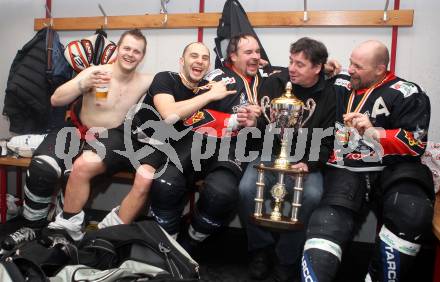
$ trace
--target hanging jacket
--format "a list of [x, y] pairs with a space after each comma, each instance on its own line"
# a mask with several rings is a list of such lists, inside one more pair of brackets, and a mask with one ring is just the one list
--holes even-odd
[[54, 127], [61, 123], [64, 118], [65, 109], [61, 109], [51, 108], [50, 97], [56, 88], [63, 83], [71, 78], [72, 71], [63, 56], [63, 47], [59, 40], [58, 34], [53, 30], [48, 28], [44, 28], [38, 32], [35, 36], [18, 51], [13, 61], [8, 78], [4, 104], [3, 115], [7, 116], [10, 122], [10, 131], [18, 134], [43, 133]]
[[230, 39], [235, 36], [241, 34], [250, 34], [255, 36], [261, 49], [261, 58], [268, 61], [267, 69], [264, 70], [269, 73], [271, 72], [271, 65], [268, 57], [257, 35], [251, 25], [244, 9], [241, 5], [238, 0], [227, 0], [224, 7], [217, 29], [217, 36], [214, 40], [215, 42], [215, 46], [214, 50], [216, 54], [215, 68], [220, 68], [224, 66], [224, 61], [226, 58], [226, 48]]

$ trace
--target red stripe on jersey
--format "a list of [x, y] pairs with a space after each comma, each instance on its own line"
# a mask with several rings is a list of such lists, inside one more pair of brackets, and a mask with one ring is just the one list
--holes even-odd
[[[228, 124], [229, 119], [231, 118], [232, 114], [211, 110], [205, 109], [196, 113], [185, 121], [185, 125], [190, 125], [194, 124], [194, 128], [191, 130], [200, 132], [210, 136], [219, 138], [229, 136], [236, 136], [238, 131], [233, 131], [227, 130]], [[211, 118], [208, 118], [203, 115], [210, 115]], [[201, 125], [197, 125], [197, 123], [201, 123]], [[191, 120], [195, 118], [198, 120]]]
[[420, 141], [416, 140], [411, 132], [406, 131], [402, 129], [392, 129], [390, 130], [385, 130], [385, 137], [380, 139], [380, 144], [382, 145], [384, 152], [384, 156], [389, 155], [405, 155], [418, 156], [423, 154], [424, 148], [424, 144]]

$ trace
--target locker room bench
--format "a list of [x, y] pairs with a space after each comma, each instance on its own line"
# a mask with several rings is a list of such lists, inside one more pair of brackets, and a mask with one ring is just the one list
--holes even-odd
[[[0, 223], [6, 222], [7, 206], [6, 198], [7, 194], [8, 182], [8, 168], [15, 170], [16, 182], [16, 196], [19, 200], [20, 205], [22, 201], [22, 176], [23, 168], [27, 169], [30, 163], [31, 158], [0, 157]], [[131, 180], [134, 178], [134, 174], [130, 172], [117, 172], [112, 178], [116, 180], [119, 179], [127, 180]]]

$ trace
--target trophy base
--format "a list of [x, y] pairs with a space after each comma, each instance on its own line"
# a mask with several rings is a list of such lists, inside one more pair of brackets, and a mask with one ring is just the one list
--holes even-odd
[[270, 220], [270, 215], [266, 215], [259, 216], [257, 217], [252, 215], [250, 218], [251, 222], [257, 225], [264, 227], [270, 228], [276, 230], [299, 230], [304, 228], [304, 224], [298, 221], [294, 221], [290, 220], [290, 218], [283, 216], [282, 216], [281, 220], [275, 221], [271, 219]]

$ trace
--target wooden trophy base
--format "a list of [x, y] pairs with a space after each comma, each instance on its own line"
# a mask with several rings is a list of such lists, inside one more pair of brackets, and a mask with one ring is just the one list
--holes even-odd
[[257, 225], [275, 230], [299, 230], [304, 228], [304, 226], [301, 222], [297, 221], [296, 222], [291, 220], [287, 217], [283, 216], [280, 220], [274, 220], [270, 219], [270, 215], [264, 214], [264, 215], [257, 217], [252, 215], [250, 218], [251, 222]]

